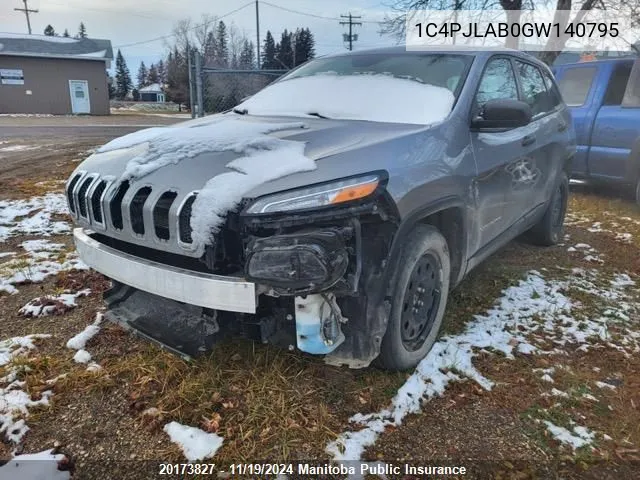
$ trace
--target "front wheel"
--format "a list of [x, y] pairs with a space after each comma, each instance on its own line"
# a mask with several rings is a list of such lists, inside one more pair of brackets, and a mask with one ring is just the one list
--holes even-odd
[[546, 246], [556, 245], [561, 239], [564, 229], [564, 220], [567, 209], [569, 193], [569, 181], [567, 175], [563, 174], [560, 180], [544, 215], [538, 223], [531, 228], [530, 233], [530, 237], [535, 244]]
[[383, 367], [390, 370], [403, 370], [415, 367], [430, 351], [436, 339], [442, 323], [447, 301], [450, 281], [450, 258], [446, 240], [434, 226], [421, 225], [416, 227], [407, 239], [403, 247], [403, 252], [398, 264], [389, 322], [382, 342], [379, 360]]

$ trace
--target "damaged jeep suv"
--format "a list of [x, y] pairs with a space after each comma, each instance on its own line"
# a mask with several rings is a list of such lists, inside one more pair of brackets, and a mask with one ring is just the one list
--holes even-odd
[[71, 176], [66, 187], [70, 210], [78, 225], [73, 236], [82, 261], [112, 279], [112, 288], [106, 293], [107, 317], [188, 356], [210, 349], [221, 337], [242, 336], [324, 356], [327, 363], [363, 367], [375, 360], [388, 369], [405, 369], [416, 365], [430, 350], [441, 326], [449, 292], [478, 262], [524, 231], [538, 244], [551, 245], [560, 240], [568, 194], [567, 174], [576, 145], [569, 115], [548, 68], [528, 55], [509, 50], [495, 52], [451, 51], [406, 52], [404, 48], [387, 48], [316, 59], [292, 71], [228, 112], [170, 126], [143, 130], [111, 141], [83, 162]]

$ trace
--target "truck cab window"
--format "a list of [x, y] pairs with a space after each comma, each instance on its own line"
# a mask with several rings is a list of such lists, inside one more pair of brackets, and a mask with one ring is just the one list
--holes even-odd
[[632, 64], [630, 63], [626, 63], [622, 64], [619, 64], [615, 67], [608, 84], [603, 103], [603, 105], [621, 105], [631, 72]]
[[560, 92], [567, 105], [576, 107], [584, 105], [585, 102], [592, 85], [597, 69], [596, 67], [579, 67], [566, 70], [559, 83]]

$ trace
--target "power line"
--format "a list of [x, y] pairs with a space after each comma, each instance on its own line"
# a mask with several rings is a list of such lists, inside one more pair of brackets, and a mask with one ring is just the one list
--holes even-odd
[[[132, 43], [128, 44], [119, 45], [112, 47], [115, 49], [120, 49], [143, 44], [150, 43], [161, 40], [162, 40], [177, 36], [175, 33], [165, 35], [147, 40]], [[251, 1], [238, 8], [224, 14], [215, 18], [221, 19], [229, 16], [255, 3]], [[201, 23], [189, 28], [188, 31], [191, 31], [201, 27], [205, 24]]]
[[[262, 3], [277, 9], [300, 15], [321, 19], [334, 21], [338, 21], [341, 19], [338, 17], [332, 17], [315, 14], [301, 11], [273, 4], [269, 2], [262, 0]], [[373, 21], [364, 21], [361, 23], [379, 24], [381, 22]]]
[[28, 0], [22, 0], [24, 4], [24, 8], [20, 9], [21, 8], [14, 8], [15, 11], [20, 11], [25, 13], [27, 23], [28, 27], [28, 32], [31, 36], [32, 32], [30, 21], [30, 18], [29, 13], [38, 13], [39, 10], [35, 9], [29, 9], [28, 6]]
[[349, 50], [352, 51], [353, 49], [353, 42], [358, 40], [358, 35], [353, 33], [353, 26], [361, 26], [363, 22], [354, 22], [353, 19], [361, 19], [361, 16], [354, 16], [350, 13], [347, 15], [341, 15], [340, 18], [348, 18], [348, 22], [344, 21], [340, 21], [340, 25], [349, 25], [349, 34], [343, 34], [343, 39], [349, 43]]

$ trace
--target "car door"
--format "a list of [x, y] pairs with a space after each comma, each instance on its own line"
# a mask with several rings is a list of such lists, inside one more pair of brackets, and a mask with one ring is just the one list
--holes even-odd
[[[507, 170], [507, 166], [520, 156], [522, 149], [521, 142], [526, 133], [524, 127], [507, 131], [471, 131], [471, 141], [477, 165], [478, 175], [474, 182], [476, 201], [476, 221], [479, 243], [474, 250], [476, 251], [487, 245], [508, 227], [505, 215], [505, 204], [510, 201], [511, 174]], [[505, 55], [497, 55], [488, 60], [478, 85], [474, 103], [472, 107], [471, 118], [477, 116], [486, 102], [495, 99], [518, 99], [517, 83], [510, 57]]]
[[507, 167], [512, 177], [510, 193], [512, 210], [506, 215], [510, 224], [515, 224], [537, 208], [543, 206], [551, 196], [557, 174], [562, 167], [568, 140], [569, 120], [564, 118], [562, 107], [553, 83], [550, 79], [545, 81], [543, 70], [533, 63], [517, 58], [514, 63], [520, 90], [521, 99], [531, 107], [533, 121], [527, 126], [528, 132], [521, 142], [522, 147], [521, 156]]

